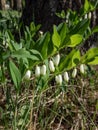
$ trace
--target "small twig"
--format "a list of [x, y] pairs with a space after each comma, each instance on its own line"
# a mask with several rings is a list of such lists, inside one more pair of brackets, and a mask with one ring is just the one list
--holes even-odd
[[63, 117], [61, 117], [60, 122], [58, 126], [57, 130], [60, 130], [60, 128], [62, 121]]

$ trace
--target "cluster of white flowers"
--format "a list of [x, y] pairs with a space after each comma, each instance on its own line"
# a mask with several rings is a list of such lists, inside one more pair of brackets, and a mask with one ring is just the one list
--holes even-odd
[[87, 15], [87, 12], [84, 16], [84, 18], [82, 17], [81, 16], [80, 21], [82, 21], [84, 19], [88, 19], [86, 18], [91, 19], [92, 17], [92, 13], [90, 11]]
[[[42, 74], [43, 76], [46, 75], [46, 65], [38, 66], [38, 64], [35, 68], [35, 77], [40, 77]], [[23, 78], [23, 79], [28, 80], [30, 80], [31, 76], [31, 70], [27, 70]]]
[[49, 68], [51, 72], [54, 72], [55, 71], [55, 67], [57, 67], [59, 65], [60, 61], [60, 54], [58, 54], [52, 58], [54, 59], [52, 60], [50, 60], [49, 63]]
[[84, 17], [86, 20], [87, 18], [91, 19], [92, 15], [92, 13], [90, 11], [87, 15], [86, 13]]
[[46, 67], [46, 65], [42, 64], [44, 65], [40, 66], [37, 65], [35, 69], [35, 75], [36, 77], [40, 77], [42, 74], [43, 76], [46, 75], [46, 70], [47, 72]]
[[[55, 80], [58, 85], [62, 85], [63, 80], [63, 78], [65, 82], [68, 83], [70, 78], [69, 77], [68, 72], [67, 71], [62, 74], [63, 75], [60, 74], [55, 77]], [[80, 72], [83, 74], [85, 74], [85, 67], [87, 67], [83, 64], [81, 64], [80, 67]], [[72, 78], [75, 78], [77, 74], [77, 69], [75, 67], [72, 72]]]
[[[49, 60], [49, 68], [50, 72], [53, 72], [51, 73], [55, 72], [55, 67], [57, 67], [59, 65], [60, 61], [60, 54], [57, 54], [54, 58], [53, 56], [53, 60]], [[67, 71], [62, 74], [56, 75], [55, 80], [58, 85], [62, 85], [63, 80], [67, 83], [68, 83], [70, 78], [69, 79], [69, 75]], [[45, 76], [47, 72], [47, 68], [45, 64], [44, 64], [40, 66], [37, 65], [35, 68], [35, 77]], [[27, 70], [27, 71], [24, 76], [24, 79], [29, 80], [31, 76], [31, 70]], [[83, 75], [85, 72], [85, 66], [86, 65], [82, 64], [80, 66], [80, 71]], [[77, 68], [74, 68], [72, 72], [72, 78], [75, 78], [77, 74]]]
[[66, 83], [69, 81], [69, 77], [68, 72], [64, 72], [62, 75], [60, 74], [55, 77], [55, 80], [58, 85], [62, 85], [63, 80], [63, 78]]

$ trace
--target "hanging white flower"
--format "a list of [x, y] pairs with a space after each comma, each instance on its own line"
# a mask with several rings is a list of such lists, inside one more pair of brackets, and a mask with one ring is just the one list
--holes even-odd
[[30, 80], [31, 75], [31, 71], [29, 70], [27, 70], [24, 76], [25, 81], [26, 80]]
[[40, 76], [40, 67], [37, 65], [35, 69], [35, 76], [38, 77]]
[[81, 21], [84, 19], [81, 17], [80, 20]]
[[52, 60], [50, 60], [49, 63], [49, 68], [51, 72], [54, 72], [55, 70], [54, 64]]
[[43, 31], [40, 30], [39, 32], [42, 36], [43, 35]]
[[56, 76], [55, 79], [56, 83], [60, 85], [62, 85], [62, 74], [61, 76], [60, 74]]
[[42, 65], [40, 69], [41, 76], [42, 75], [46, 75], [46, 65]]
[[60, 59], [60, 54], [57, 54], [53, 59], [54, 65], [57, 66], [59, 65]]
[[72, 73], [72, 77], [75, 78], [77, 74], [77, 69], [75, 67]]
[[66, 23], [70, 22], [68, 21], [70, 20], [66, 19]]
[[84, 17], [86, 20], [88, 17], [86, 13]]
[[90, 11], [88, 14], [88, 18], [91, 19], [92, 15]]
[[84, 64], [81, 64], [80, 67], [80, 71], [83, 75], [85, 72], [85, 68]]
[[64, 72], [64, 81], [68, 82], [69, 81], [69, 77], [68, 72]]
[[7, 47], [9, 46], [7, 41], [3, 40], [3, 46], [4, 44], [5, 48], [9, 48]]
[[39, 34], [39, 36], [42, 37], [43, 35], [43, 33], [40, 29]]

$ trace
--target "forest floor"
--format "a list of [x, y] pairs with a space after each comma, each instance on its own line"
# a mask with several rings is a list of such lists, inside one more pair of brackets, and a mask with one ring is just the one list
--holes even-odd
[[[11, 83], [7, 83], [5, 86], [4, 84], [0, 85], [0, 88], [4, 88], [0, 91], [0, 130], [98, 130], [98, 70], [94, 68], [87, 74], [89, 75], [83, 76], [77, 75], [76, 79], [70, 81], [67, 86], [59, 87], [54, 84], [54, 85], [46, 89], [42, 90], [38, 92], [36, 91], [32, 82], [32, 79], [30, 83], [23, 84], [23, 88], [21, 94], [17, 95], [15, 91], [13, 89]], [[27, 87], [24, 86], [26, 85]]]

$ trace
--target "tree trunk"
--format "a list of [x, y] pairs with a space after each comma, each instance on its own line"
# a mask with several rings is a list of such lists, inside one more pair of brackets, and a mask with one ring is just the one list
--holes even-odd
[[64, 10], [66, 11], [69, 7], [72, 8], [73, 6], [73, 2], [76, 8], [77, 5], [78, 9], [81, 5], [79, 4], [81, 4], [81, 0], [77, 1], [79, 0], [73, 1], [75, 0], [68, 0], [70, 1], [64, 0], [25, 0], [25, 7], [23, 11], [22, 18], [21, 18], [25, 27], [26, 24], [28, 27], [33, 20], [35, 23], [36, 24], [40, 24], [42, 25], [42, 29], [41, 27], [42, 31], [52, 30], [51, 29], [53, 24], [54, 24], [58, 25], [61, 21], [61, 19], [56, 16], [56, 12], [62, 12], [60, 11]]
[[0, 9], [5, 10], [5, 8], [6, 0], [0, 0]]
[[10, 0], [10, 5], [12, 9], [17, 10], [21, 10], [22, 8], [22, 0]]
[[[25, 0], [25, 8], [23, 10], [22, 16], [20, 21], [23, 22], [23, 24], [24, 26], [29, 26], [31, 22], [34, 20], [33, 14], [34, 15], [34, 7], [35, 6], [34, 3], [33, 4], [34, 0]], [[35, 0], [36, 1], [36, 0]]]
[[50, 30], [50, 29], [53, 24], [57, 24], [61, 21], [60, 20], [55, 14], [59, 9], [58, 6], [59, 8], [59, 4], [58, 0], [46, 0], [48, 1], [44, 0], [25, 0], [25, 7], [23, 11], [22, 18], [22, 20], [25, 27], [27, 25], [28, 27], [33, 20], [35, 23], [36, 24], [40, 24], [42, 25], [42, 29], [43, 31]]

